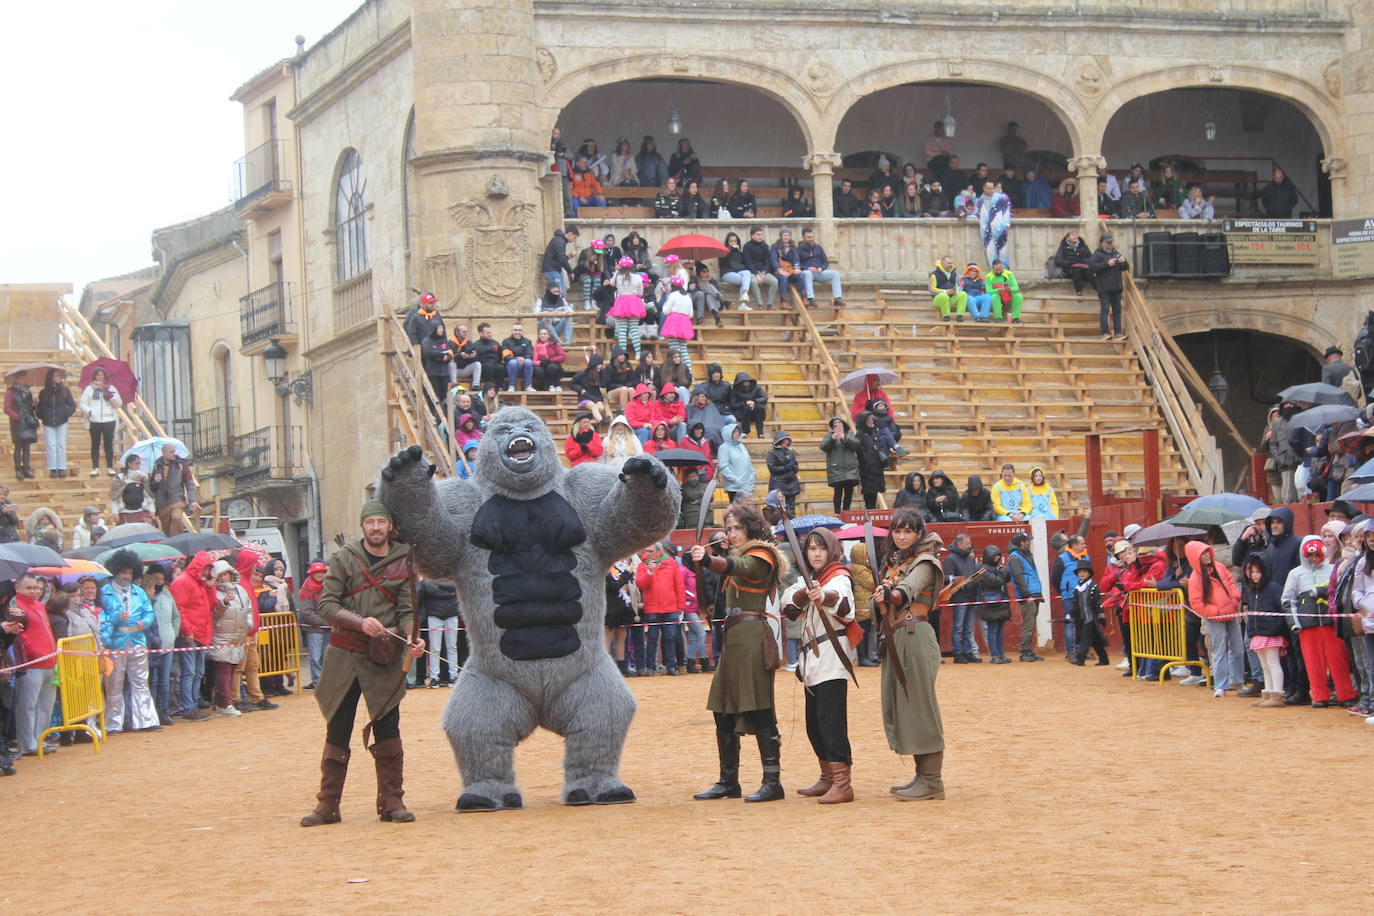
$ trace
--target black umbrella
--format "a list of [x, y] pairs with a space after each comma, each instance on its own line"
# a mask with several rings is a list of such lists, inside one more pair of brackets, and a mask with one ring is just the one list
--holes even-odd
[[671, 448], [655, 452], [652, 456], [667, 466], [672, 467], [694, 466], [710, 464], [710, 459], [699, 452], [693, 450], [681, 448]]
[[1202, 537], [1204, 532], [1197, 528], [1180, 526], [1167, 520], [1138, 531], [1130, 540], [1137, 546], [1152, 546], [1161, 545], [1176, 537], [1193, 538]]
[[64, 552], [61, 556], [71, 559], [83, 559], [94, 560], [102, 554], [107, 552], [111, 548], [103, 541], [99, 544]]
[[1290, 419], [1290, 423], [1313, 432], [1324, 426], [1350, 421], [1359, 416], [1359, 411], [1354, 405], [1340, 404], [1320, 404], [1296, 414]]
[[50, 548], [34, 544], [16, 542], [0, 545], [0, 579], [16, 579], [31, 567], [46, 566], [61, 567], [66, 565], [65, 559], [58, 553]]
[[1279, 393], [1279, 399], [1297, 402], [1315, 404], [1338, 404], [1353, 405], [1353, 401], [1348, 393], [1338, 387], [1318, 382], [1302, 384], [1288, 387]]
[[185, 533], [169, 538], [162, 542], [175, 548], [187, 556], [192, 556], [201, 551], [209, 551], [243, 547], [241, 543], [231, 535], [215, 533]]

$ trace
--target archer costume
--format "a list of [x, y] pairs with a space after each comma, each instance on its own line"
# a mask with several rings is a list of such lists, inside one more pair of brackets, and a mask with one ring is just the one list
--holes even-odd
[[738, 781], [740, 734], [755, 733], [763, 766], [763, 785], [745, 801], [775, 800], [784, 796], [780, 783], [780, 741], [774, 709], [773, 673], [781, 664], [779, 646], [765, 615], [765, 606], [787, 568], [787, 562], [772, 543], [753, 540], [724, 558], [712, 558], [713, 568], [724, 576], [726, 614], [722, 655], [712, 681], [707, 706], [714, 714], [720, 766], [720, 780], [714, 787], [693, 797], [700, 799], [738, 798], [742, 792]]
[[[359, 699], [365, 697], [368, 712], [375, 725], [376, 743], [370, 748], [375, 760], [377, 780], [377, 810], [383, 821], [411, 821], [415, 817], [403, 807], [403, 749], [399, 731], [399, 711], [407, 652], [405, 641], [385, 634], [371, 639], [362, 631], [363, 619], [371, 616], [404, 639], [412, 627], [414, 597], [408, 545], [392, 541], [385, 556], [378, 558], [368, 552], [361, 538], [345, 545], [331, 558], [317, 607], [318, 615], [333, 626], [315, 696], [327, 723], [321, 786], [315, 812], [302, 820], [303, 827], [340, 821], [339, 805], [350, 757], [349, 745]], [[391, 658], [378, 661], [378, 649], [389, 644]]]
[[[881, 683], [882, 714], [889, 745], [898, 755], [914, 755], [917, 773], [909, 784], [893, 787], [893, 793], [903, 800], [942, 799], [944, 794], [941, 772], [944, 744], [942, 721], [934, 686], [940, 663], [940, 651], [936, 634], [926, 619], [938, 598], [945, 579], [937, 554], [942, 546], [940, 536], [927, 532], [907, 552], [890, 551], [883, 568], [882, 583], [874, 600], [881, 617], [885, 643]], [[883, 601], [884, 595], [890, 595], [890, 604]]]
[[[861, 636], [862, 632], [855, 620], [855, 607], [852, 584], [839, 543], [827, 529], [815, 529], [832, 554], [814, 582], [825, 594], [820, 606], [811, 602], [804, 580], [791, 587], [783, 597], [782, 612], [792, 619], [804, 616], [804, 634], [798, 653], [798, 676], [805, 686], [805, 720], [808, 737], [819, 761], [821, 776], [812, 787], [797, 790], [799, 795], [818, 798], [821, 804], [852, 802], [851, 773], [852, 758], [847, 727], [847, 689], [854, 658], [853, 645], [856, 640], [847, 635], [850, 625]], [[849, 662], [848, 667], [841, 659], [841, 651]]]

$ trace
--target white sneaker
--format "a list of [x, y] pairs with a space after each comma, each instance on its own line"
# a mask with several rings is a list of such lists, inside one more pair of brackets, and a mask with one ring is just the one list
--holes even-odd
[[753, 311], [752, 307], [746, 302], [742, 302], [738, 304], [737, 309], [739, 311]]
[[1124, 660], [1115, 666], [1117, 670], [1127, 670], [1131, 667], [1129, 661], [1124, 661]]
[[1171, 677], [1182, 678], [1187, 678], [1190, 676], [1190, 672], [1186, 666], [1176, 665], [1171, 667], [1169, 672]]
[[[1191, 675], [1184, 678], [1180, 681], [1180, 686], [1193, 686], [1205, 684], [1206, 678], [1200, 675]], [[1178, 669], [1172, 669], [1171, 673], [1172, 673]]]
[[217, 715], [227, 717], [240, 717], [243, 713], [235, 707], [231, 705], [226, 707], [217, 707], [215, 711]]
[[1225, 689], [1221, 688], [1215, 688], [1213, 692], [1214, 698], [1221, 698], [1225, 697], [1226, 693]]
[[1365, 724], [1370, 725], [1374, 725], [1374, 716], [1370, 716], [1365, 719]]
[[90, 477], [95, 477], [99, 475], [99, 468], [93, 468], [90, 472]]

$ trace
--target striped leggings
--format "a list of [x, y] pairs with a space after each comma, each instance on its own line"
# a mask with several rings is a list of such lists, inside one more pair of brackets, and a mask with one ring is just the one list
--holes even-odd
[[641, 345], [641, 327], [639, 318], [615, 318], [615, 331], [617, 346], [628, 354], [630, 351], [627, 345], [627, 338], [633, 345], [633, 359], [637, 361], [640, 357]]

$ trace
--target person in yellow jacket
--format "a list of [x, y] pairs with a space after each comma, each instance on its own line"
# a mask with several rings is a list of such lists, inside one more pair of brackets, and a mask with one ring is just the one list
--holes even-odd
[[959, 288], [959, 278], [955, 268], [954, 258], [946, 254], [936, 265], [929, 275], [929, 290], [933, 298], [933, 303], [945, 321], [949, 321], [951, 305], [953, 307], [959, 321], [963, 321], [968, 305], [968, 294]]
[[1060, 514], [1055, 489], [1047, 481], [1043, 467], [1036, 466], [1031, 468], [1029, 489], [1030, 509], [1027, 517], [1032, 518], [1058, 519]]
[[1011, 270], [1006, 267], [1001, 260], [993, 260], [989, 274], [984, 279], [986, 289], [991, 298], [993, 320], [1002, 320], [1005, 309], [1009, 321], [1016, 324], [1021, 324], [1021, 313], [1024, 302], [1024, 296], [1019, 289], [1019, 283]]
[[998, 521], [1021, 521], [1029, 517], [1032, 507], [1030, 488], [1016, 477], [1014, 464], [1006, 463], [1001, 466], [1000, 479], [991, 486], [992, 498]]

